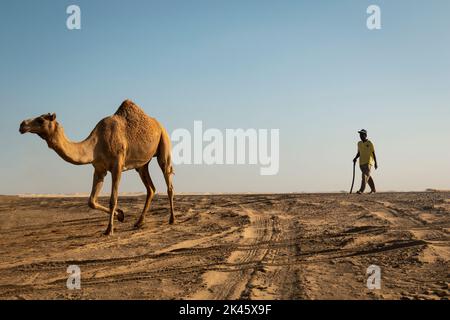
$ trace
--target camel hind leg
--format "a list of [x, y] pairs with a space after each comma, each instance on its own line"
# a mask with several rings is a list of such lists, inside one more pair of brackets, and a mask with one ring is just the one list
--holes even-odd
[[147, 194], [146, 201], [144, 207], [144, 208], [140, 217], [133, 227], [138, 228], [139, 228], [143, 226], [145, 222], [145, 215], [147, 211], [148, 211], [152, 200], [155, 194], [156, 189], [151, 179], [148, 168], [149, 163], [147, 163], [147, 164], [140, 168], [136, 169], [136, 170], [139, 174], [141, 179], [147, 190]]
[[158, 163], [163, 173], [167, 187], [167, 191], [170, 205], [170, 213], [169, 224], [174, 224], [174, 206], [173, 201], [174, 193], [172, 181], [172, 175], [174, 174], [172, 165], [171, 160], [171, 152], [170, 141], [166, 133], [164, 132], [159, 148], [157, 157]]

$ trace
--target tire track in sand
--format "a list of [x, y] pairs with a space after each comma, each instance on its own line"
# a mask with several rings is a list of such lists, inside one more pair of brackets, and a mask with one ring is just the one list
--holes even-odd
[[238, 265], [245, 265], [250, 262], [254, 263], [258, 261], [253, 268], [240, 267], [231, 272], [213, 271], [208, 271], [202, 275], [204, 287], [187, 298], [193, 299], [215, 299], [219, 300], [230, 299], [239, 299], [245, 291], [252, 276], [256, 269], [263, 269], [262, 262], [266, 256], [269, 250], [267, 247], [260, 247], [260, 242], [272, 242], [274, 234], [274, 223], [277, 218], [273, 215], [267, 214], [259, 214], [250, 209], [243, 208], [243, 215], [247, 215], [251, 223], [242, 231], [241, 240], [236, 245], [236, 249], [241, 245], [246, 245], [249, 250], [242, 251], [238, 250], [232, 251], [223, 265], [227, 265], [231, 264]]

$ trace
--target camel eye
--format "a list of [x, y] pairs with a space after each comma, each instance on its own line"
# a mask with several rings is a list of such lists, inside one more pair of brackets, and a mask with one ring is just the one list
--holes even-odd
[[37, 120], [38, 124], [43, 124], [44, 122], [45, 121], [41, 118], [40, 118]]

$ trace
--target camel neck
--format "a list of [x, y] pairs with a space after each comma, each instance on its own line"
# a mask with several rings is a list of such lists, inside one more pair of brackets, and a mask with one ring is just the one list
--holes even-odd
[[66, 161], [73, 164], [78, 165], [89, 164], [93, 162], [94, 158], [94, 149], [96, 144], [96, 140], [91, 132], [88, 138], [80, 142], [73, 142], [68, 139], [65, 134], [62, 126], [57, 125], [55, 130], [55, 134], [51, 137], [46, 139], [48, 146], [52, 149]]

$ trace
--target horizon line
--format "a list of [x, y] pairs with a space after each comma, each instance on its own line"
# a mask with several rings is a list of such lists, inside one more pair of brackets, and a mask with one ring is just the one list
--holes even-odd
[[[174, 194], [176, 195], [273, 195], [296, 194], [349, 194], [349, 191], [340, 190], [342, 191], [298, 191], [276, 192], [254, 192], [250, 191], [246, 192], [180, 192]], [[91, 193], [24, 193], [22, 194], [0, 194], [0, 197], [38, 198], [74, 198], [78, 197], [80, 198], [89, 197]], [[376, 192], [377, 194], [394, 193], [441, 193], [450, 192], [450, 189], [438, 189], [428, 188], [424, 190], [389, 190]], [[134, 197], [145, 196], [146, 192], [123, 192], [119, 193], [119, 197]], [[109, 197], [110, 193], [103, 193], [98, 197]], [[166, 192], [157, 192], [158, 195], [166, 195]]]

